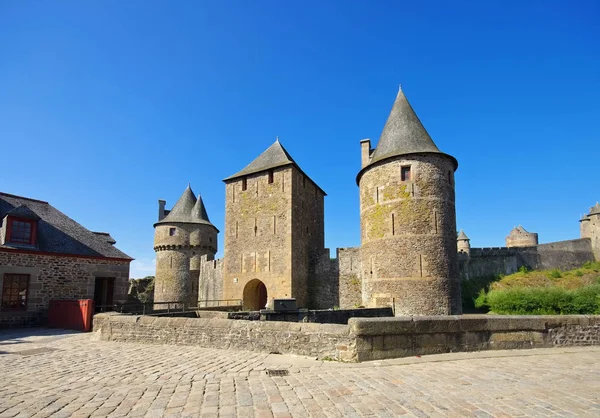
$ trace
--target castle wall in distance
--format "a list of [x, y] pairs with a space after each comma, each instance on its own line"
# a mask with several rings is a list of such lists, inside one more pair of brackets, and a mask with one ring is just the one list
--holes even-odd
[[527, 247], [470, 248], [470, 256], [459, 252], [459, 268], [461, 280], [469, 280], [470, 278], [490, 276], [501, 274], [506, 275], [517, 272], [523, 266], [530, 270], [560, 269], [564, 270], [578, 267], [589, 261], [594, 261], [594, 255], [591, 240], [587, 238], [577, 239], [543, 244]]

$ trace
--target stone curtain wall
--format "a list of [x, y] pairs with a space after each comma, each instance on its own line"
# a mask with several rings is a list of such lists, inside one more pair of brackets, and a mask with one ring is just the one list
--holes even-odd
[[360, 247], [352, 248], [339, 248], [337, 251], [337, 258], [339, 266], [339, 304], [340, 308], [347, 309], [355, 308], [362, 305], [362, 290], [361, 267], [361, 258]]
[[322, 358], [337, 359], [344, 361], [352, 361], [352, 340], [349, 335], [347, 325], [304, 323], [254, 321], [219, 319], [185, 318], [171, 318], [144, 316], [129, 316], [109, 313], [94, 315], [94, 331], [98, 333], [101, 340], [110, 341], [190, 345], [208, 348], [235, 349], [272, 353], [293, 354]]
[[115, 277], [115, 283], [113, 303], [126, 302], [129, 283], [129, 261], [100, 259], [5, 252], [0, 252], [0, 293], [1, 293], [5, 273], [20, 274], [30, 274], [27, 302], [27, 311], [0, 312], [0, 328], [4, 327], [36, 324], [45, 321], [50, 300], [63, 299], [94, 299], [95, 277]]
[[331, 309], [340, 305], [340, 297], [342, 293], [340, 287], [339, 263], [337, 258], [330, 258], [330, 249], [324, 249], [321, 255], [314, 262], [314, 274], [309, 275], [309, 303], [308, 307], [311, 309]]
[[600, 345], [600, 316], [494, 316], [486, 315], [373, 318], [351, 318], [348, 325], [304, 323], [192, 318], [173, 318], [142, 316], [132, 316], [107, 313], [94, 316], [94, 330], [102, 340], [109, 341], [194, 345], [207, 348], [235, 349], [273, 353], [295, 354], [351, 362], [386, 359], [418, 355], [487, 350], [538, 348], [560, 346], [583, 346]]
[[315, 273], [309, 278], [310, 304], [310, 309], [328, 309], [336, 307], [344, 309], [352, 309], [362, 305], [362, 291], [360, 247], [352, 248], [338, 248], [336, 251], [336, 258], [330, 258], [330, 250], [326, 248], [315, 263]]
[[[200, 275], [198, 289], [198, 301], [219, 300], [223, 299], [223, 259], [211, 260], [207, 260], [207, 256], [203, 256], [200, 263]], [[208, 303], [204, 304], [201, 304], [201, 307], [208, 306], [215, 306], [215, 303]]]
[[471, 248], [470, 256], [462, 254], [459, 257], [460, 276], [462, 281], [472, 278], [502, 274], [507, 275], [518, 271], [523, 265], [529, 269], [570, 269], [578, 267], [589, 261], [595, 261], [590, 239], [577, 239], [537, 245], [533, 247], [527, 247]]

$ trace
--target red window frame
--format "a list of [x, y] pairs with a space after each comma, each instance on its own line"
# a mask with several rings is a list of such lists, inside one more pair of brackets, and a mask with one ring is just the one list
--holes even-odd
[[[21, 274], [5, 273], [3, 278], [2, 291], [0, 302], [0, 310], [5, 311], [26, 311], [27, 309], [30, 275], [26, 274]], [[24, 291], [24, 295], [20, 294]]]
[[[9, 216], [7, 220], [7, 236], [6, 241], [7, 243], [25, 245], [35, 245], [37, 236], [37, 222], [33, 220], [14, 217]], [[27, 241], [21, 238], [15, 239], [13, 230], [14, 222], [17, 222], [29, 225], [30, 234], [29, 235], [29, 240]]]

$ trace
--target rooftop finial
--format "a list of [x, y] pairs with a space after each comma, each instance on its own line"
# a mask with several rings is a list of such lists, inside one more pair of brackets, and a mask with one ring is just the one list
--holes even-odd
[[402, 84], [399, 84], [399, 92], [403, 91], [402, 90]]
[[279, 142], [279, 136], [276, 136], [276, 142]]

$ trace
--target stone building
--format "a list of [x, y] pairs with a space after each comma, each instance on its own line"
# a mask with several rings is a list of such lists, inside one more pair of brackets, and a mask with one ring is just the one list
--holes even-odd
[[278, 140], [242, 170], [224, 180], [226, 187], [224, 280], [223, 295], [225, 299], [242, 298], [247, 309], [262, 309], [269, 298], [295, 298], [300, 306], [307, 306], [309, 302], [309, 279], [315, 274], [314, 263], [324, 250], [324, 192], [312, 179], [308, 177]]
[[[199, 300], [199, 282], [202, 257], [212, 261], [217, 250], [217, 235], [219, 231], [210, 221], [200, 194], [197, 199], [189, 185], [171, 210], [165, 210], [166, 201], [159, 200], [158, 222], [155, 223], [154, 249], [156, 253], [156, 269], [154, 289], [154, 302], [177, 302], [182, 301], [189, 305], [193, 305]], [[157, 304], [158, 308], [165, 307]]]
[[460, 280], [482, 275], [514, 272], [523, 264], [529, 268], [572, 265], [593, 259], [592, 242], [597, 249], [600, 238], [600, 207], [594, 207], [581, 223], [582, 239], [548, 244], [537, 245], [537, 234], [529, 233], [520, 227], [507, 238], [507, 248], [491, 249], [471, 248], [470, 241], [463, 231], [456, 236], [455, 190], [454, 173], [458, 165], [456, 158], [439, 150], [425, 129], [401, 89], [397, 95], [376, 147], [372, 149], [369, 139], [361, 140], [361, 166], [356, 179], [360, 195], [361, 247], [336, 249], [334, 258], [324, 246], [324, 192], [298, 165], [278, 140], [242, 170], [224, 180], [226, 192], [223, 260], [214, 260], [217, 229], [209, 222], [204, 209], [192, 223], [189, 214], [197, 203], [190, 190], [183, 195], [185, 234], [172, 236], [166, 232], [177, 227], [164, 210], [164, 202], [159, 200], [159, 221], [156, 225], [155, 246], [157, 250], [157, 299], [172, 299], [207, 305], [214, 299], [241, 299], [246, 309], [262, 309], [271, 298], [296, 298], [299, 306], [318, 309], [393, 306], [396, 315], [440, 315], [461, 313]]
[[110, 305], [126, 301], [127, 295], [130, 263], [133, 259], [113, 246], [116, 242], [107, 232], [92, 232], [62, 213], [47, 202], [0, 192], [0, 327], [16, 326], [43, 323], [47, 316], [50, 300], [79, 299], [93, 299], [96, 305]]

